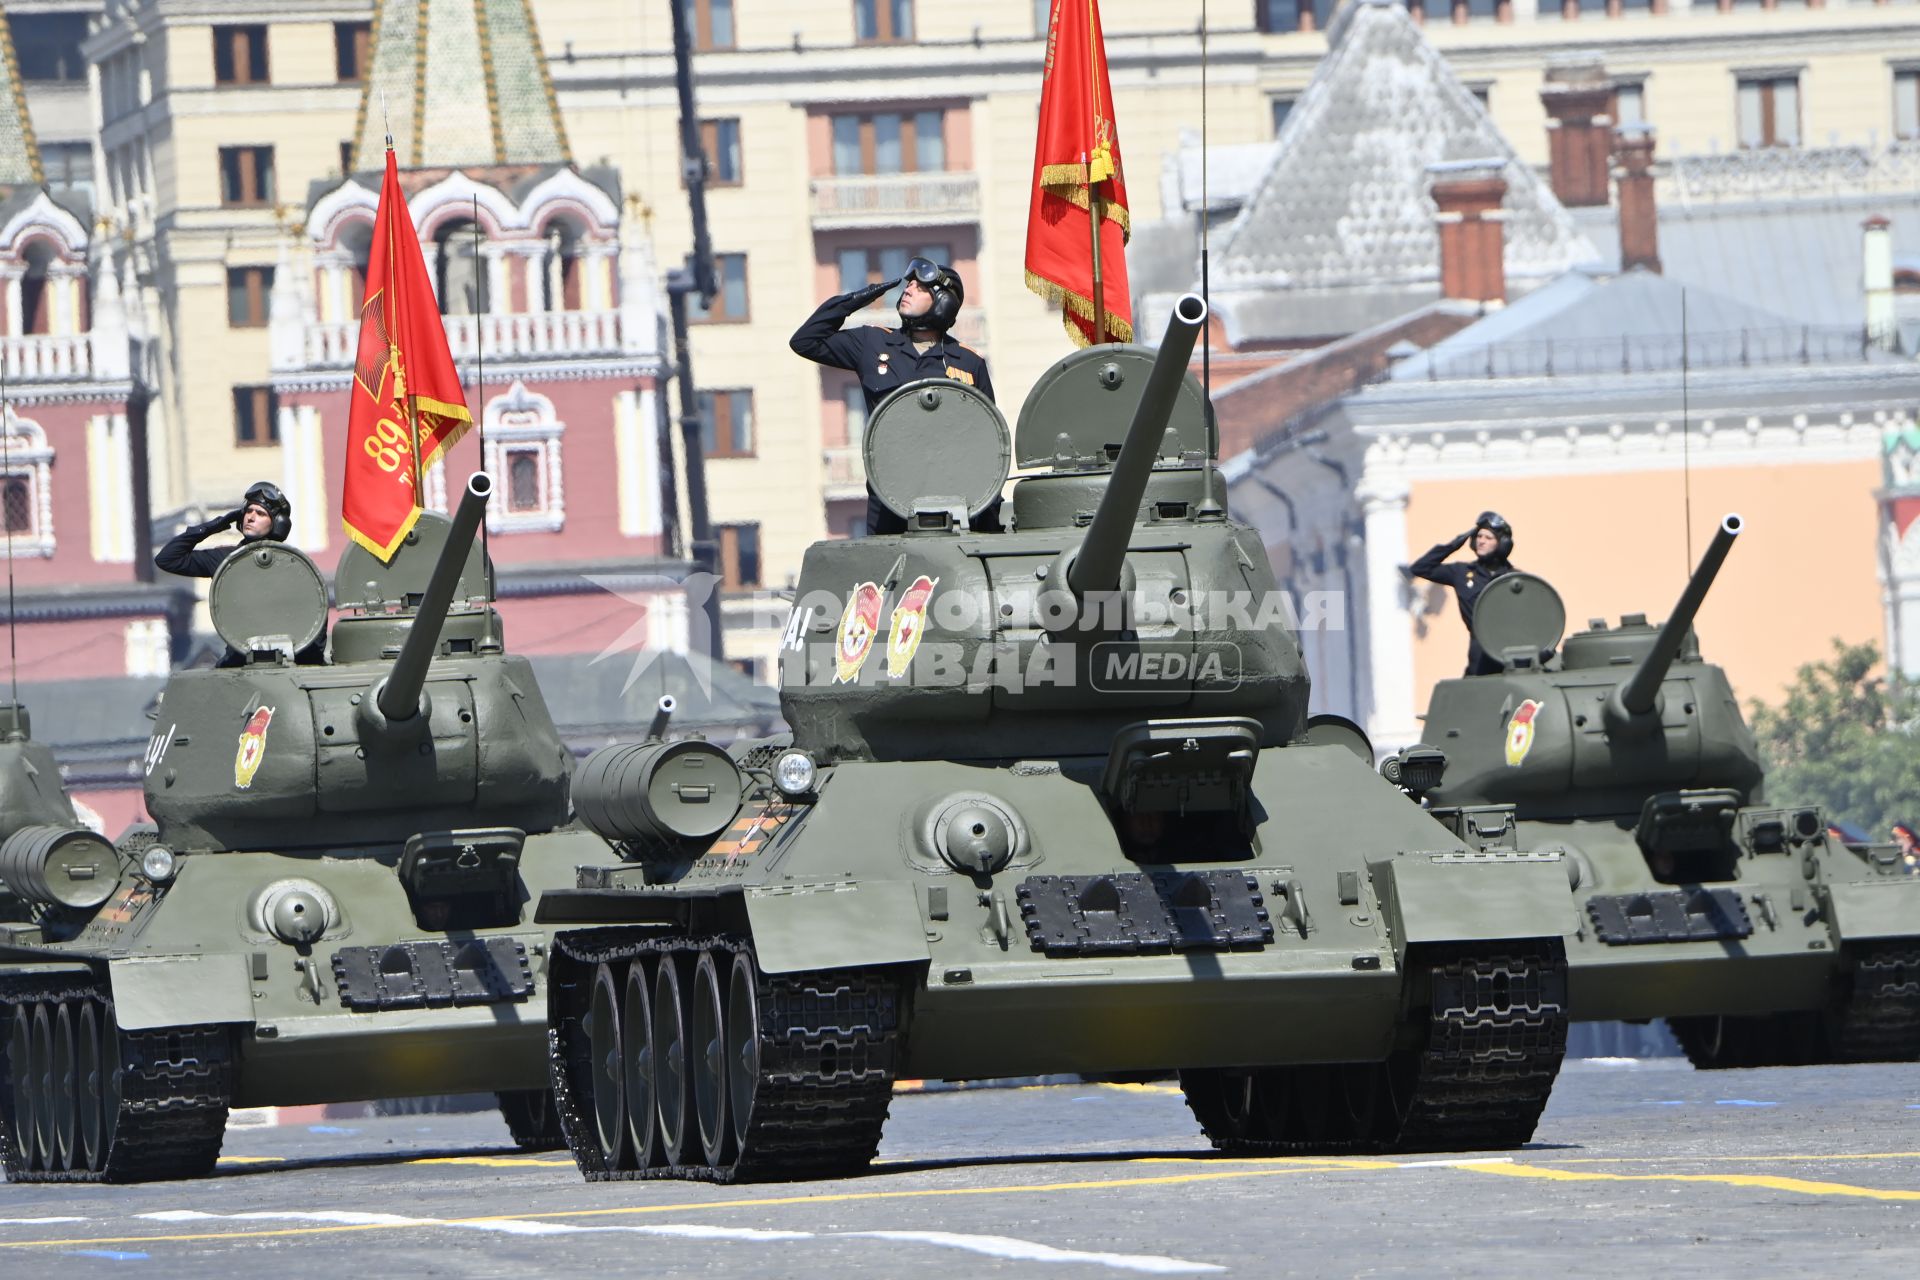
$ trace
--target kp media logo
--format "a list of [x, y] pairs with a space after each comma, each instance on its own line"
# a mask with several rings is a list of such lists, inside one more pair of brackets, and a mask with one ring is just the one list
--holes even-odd
[[1159, 688], [1182, 688], [1198, 685], [1211, 692], [1224, 692], [1239, 688], [1243, 670], [1239, 645], [1225, 641], [1202, 641], [1185, 644], [1155, 644], [1132, 641], [1105, 641], [1094, 644], [1090, 657], [1089, 682], [1094, 689], [1105, 692], [1137, 692]]

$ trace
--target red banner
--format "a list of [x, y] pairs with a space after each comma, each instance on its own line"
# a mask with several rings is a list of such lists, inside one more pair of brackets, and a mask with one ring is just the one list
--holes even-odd
[[[1129, 212], [1097, 0], [1053, 0], [1042, 92], [1025, 263], [1027, 287], [1062, 305], [1067, 330], [1077, 345], [1132, 339], [1131, 308], [1124, 247], [1130, 233]], [[1098, 294], [1105, 311], [1102, 333], [1094, 333], [1095, 262], [1093, 210], [1099, 209]]]
[[394, 153], [389, 149], [369, 257], [361, 330], [350, 393], [347, 452], [343, 478], [343, 525], [348, 536], [387, 562], [421, 512], [421, 476], [472, 424], [415, 229], [400, 186]]

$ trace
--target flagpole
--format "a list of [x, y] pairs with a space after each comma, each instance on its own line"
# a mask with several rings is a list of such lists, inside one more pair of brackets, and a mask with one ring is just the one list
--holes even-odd
[[[1102, 208], [1103, 202], [1099, 190], [1099, 180], [1094, 178], [1095, 153], [1090, 152], [1086, 157], [1088, 181], [1087, 189], [1091, 232], [1091, 263], [1092, 343], [1097, 344], [1106, 341], [1106, 324], [1102, 282], [1100, 251]], [[1088, 0], [1088, 21], [1086, 25], [1090, 74], [1099, 66], [1093, 20], [1093, 0]], [[1089, 84], [1094, 98], [1096, 133], [1097, 141], [1098, 107], [1098, 86]]]

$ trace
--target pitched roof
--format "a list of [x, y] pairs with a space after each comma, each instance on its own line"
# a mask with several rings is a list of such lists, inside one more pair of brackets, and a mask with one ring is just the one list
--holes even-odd
[[1894, 357], [1864, 346], [1859, 326], [1820, 327], [1640, 268], [1604, 278], [1588, 270], [1572, 271], [1395, 366], [1389, 380], [1405, 382], [1467, 378], [1522, 378], [1662, 372], [1680, 369], [1682, 329], [1690, 369], [1878, 363], [1897, 363]]
[[21, 77], [4, 8], [0, 5], [0, 65], [4, 68], [5, 84], [0, 96], [0, 186], [43, 186], [44, 178], [39, 151], [24, 96]]
[[1439, 247], [1426, 167], [1437, 162], [1487, 160], [1500, 163], [1507, 184], [1505, 258], [1508, 278], [1544, 279], [1594, 257], [1596, 251], [1552, 193], [1519, 158], [1479, 103], [1396, 0], [1358, 0], [1343, 7], [1330, 33], [1330, 49], [1275, 140], [1272, 162], [1239, 215], [1214, 242], [1213, 277], [1215, 288], [1393, 288], [1438, 281]]
[[378, 0], [372, 35], [371, 69], [362, 98], [352, 167], [357, 171], [378, 167], [388, 126], [402, 167], [447, 168], [493, 165], [550, 165], [571, 163], [568, 144], [528, 0]]

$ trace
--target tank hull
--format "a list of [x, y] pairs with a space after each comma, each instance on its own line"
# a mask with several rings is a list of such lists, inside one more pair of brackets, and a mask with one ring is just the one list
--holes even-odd
[[[589, 833], [564, 831], [526, 837], [518, 865], [519, 919], [499, 927], [424, 928], [403, 880], [401, 848], [186, 854], [163, 890], [131, 875], [74, 937], [51, 942], [34, 926], [0, 926], [0, 1027], [25, 1019], [22, 1041], [0, 1033], [0, 1125], [9, 1176], [17, 1180], [130, 1180], [201, 1173], [210, 1169], [231, 1106], [296, 1105], [461, 1092], [546, 1089], [545, 990], [551, 931], [534, 923], [532, 905], [542, 891], [573, 884], [580, 864], [618, 862], [604, 842]], [[73, 1102], [36, 1096], [35, 1024], [46, 1017], [48, 1053], [111, 1073], [117, 1056], [129, 1082], [151, 1067], [152, 1078], [124, 1098]], [[35, 1113], [51, 1107], [121, 1130], [130, 1141], [87, 1152], [71, 1147], [34, 1151]], [[327, 914], [326, 927], [310, 940], [289, 942], [276, 935], [266, 913], [287, 886], [296, 886]], [[129, 1137], [150, 1121], [147, 1111], [198, 1116], [196, 1129], [157, 1155], [136, 1151]], [[145, 1062], [143, 1045], [193, 1040], [195, 1066]], [[83, 1049], [82, 1023], [100, 1049]]]
[[[1824, 834], [1787, 838], [1765, 853], [1748, 846], [1724, 863], [1721, 876], [1684, 883], [1658, 877], [1626, 821], [1519, 821], [1515, 834], [1518, 847], [1564, 851], [1577, 870], [1578, 928], [1565, 938], [1572, 1006], [1581, 1020], [1675, 1020], [1677, 1030], [1705, 1019], [1767, 1020], [1807, 1016], [1828, 1024], [1844, 1017], [1862, 955], [1920, 954], [1920, 878], [1896, 873], [1893, 861], [1851, 851]], [[1894, 1006], [1881, 1010], [1908, 1028], [1865, 1056], [1907, 1060], [1920, 1053], [1920, 986], [1893, 995]], [[1689, 940], [1649, 940], [1648, 932], [1675, 932], [1675, 916], [1655, 924], [1652, 904], [1702, 892], [1718, 893], [1731, 911], [1695, 911]], [[1808, 1041], [1792, 1050], [1801, 1062], [1844, 1060], [1863, 1055]], [[1620, 906], [1637, 919], [1634, 936], [1622, 937]], [[1727, 1065], [1706, 1054], [1699, 1065]]]
[[[1413, 1073], [1437, 1040], [1434, 1009], [1449, 1002], [1437, 965], [1456, 956], [1514, 956], [1513, 989], [1543, 984], [1546, 1000], [1512, 999], [1513, 1025], [1490, 1033], [1506, 1065], [1535, 1077], [1511, 1096], [1525, 1121], [1503, 1112], [1478, 1131], [1450, 1131], [1447, 1144], [1502, 1143], [1531, 1130], [1563, 1047], [1565, 1007], [1557, 947], [1572, 925], [1565, 868], [1552, 855], [1482, 855], [1471, 850], [1344, 748], [1301, 745], [1260, 750], [1253, 772], [1251, 837], [1197, 814], [1170, 816], [1145, 858], [1126, 817], [1109, 817], [1097, 788], [1104, 759], [1068, 756], [973, 765], [918, 761], [844, 763], [827, 770], [810, 805], [760, 794], [713, 849], [678, 864], [625, 868], [542, 899], [541, 922], [560, 929], [550, 993], [556, 1094], [575, 1154], [590, 1177], [792, 1177], [863, 1164], [885, 1115], [879, 1077], [962, 1079], [1039, 1074], [1180, 1071], [1208, 1133], [1227, 1150], [1377, 1150], [1421, 1145], [1383, 1121], [1324, 1136], [1281, 1124], [1240, 1128], [1205, 1109], [1225, 1082], [1270, 1100], [1311, 1073], [1364, 1099], [1391, 1061]], [[741, 1055], [788, 1063], [835, 1039], [840, 1057], [872, 1064], [876, 1092], [844, 1109], [877, 1108], [877, 1119], [836, 1148], [828, 1166], [784, 1159], [746, 1133], [670, 1157], [656, 1149], [676, 1107], [594, 1065], [673, 1052], [651, 1020], [636, 1029], [636, 984], [651, 1007], [722, 1008], [689, 1042], [725, 1041], [724, 1066], [687, 1059], [684, 1073], [714, 1091], [745, 1089], [735, 1106], [754, 1106], [756, 1079], [735, 1069]], [[940, 818], [955, 803], [990, 806], [1014, 831], [1004, 866], [964, 871], [940, 851]], [[607, 1140], [615, 1092], [645, 1094], [661, 1121], [650, 1137]], [[790, 1000], [795, 1014], [757, 1020], [759, 1039], [730, 1040], [731, 1000], [748, 1006]], [[832, 1025], [795, 1040], [784, 1029], [825, 1008]], [[855, 1087], [816, 1061], [821, 1091]], [[779, 1073], [776, 1105], [786, 1105], [793, 1072]]]

